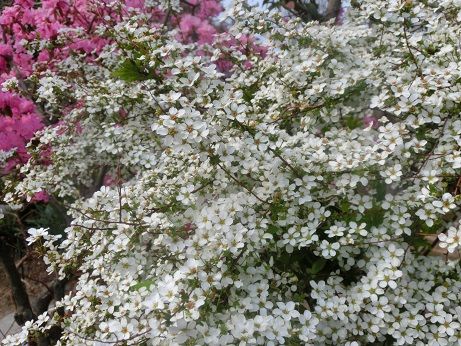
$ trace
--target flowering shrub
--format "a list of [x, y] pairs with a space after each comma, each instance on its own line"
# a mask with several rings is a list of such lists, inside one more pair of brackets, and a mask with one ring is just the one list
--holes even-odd
[[[14, 202], [44, 189], [65, 206], [73, 219], [61, 244], [43, 229], [34, 229], [27, 240], [44, 253], [46, 262], [61, 276], [78, 275], [77, 287], [49, 310], [4, 342], [9, 346], [44, 336], [54, 326], [61, 327], [60, 344], [73, 345], [127, 344], [186, 345], [367, 345], [457, 345], [461, 340], [461, 269], [458, 261], [427, 255], [438, 242], [452, 254], [461, 247], [459, 216], [461, 163], [460, 75], [458, 50], [461, 4], [453, 0], [414, 2], [362, 0], [342, 27], [288, 20], [276, 12], [263, 12], [238, 2], [233, 8], [234, 25], [211, 45], [198, 48], [196, 41], [183, 40], [179, 31], [202, 27], [187, 17], [177, 31], [151, 25], [149, 14], [139, 11], [112, 25], [99, 25], [97, 35], [110, 41], [91, 62], [84, 55], [57, 62], [53, 68], [41, 74], [37, 84], [47, 90], [44, 108], [62, 109], [70, 99], [79, 101], [57, 125], [46, 127], [32, 151], [32, 158], [20, 169], [25, 179], [8, 182], [7, 201]], [[229, 49], [220, 43], [245, 37], [264, 37], [263, 53], [248, 49]], [[83, 192], [107, 172], [114, 178], [111, 186], [102, 186], [88, 198]], [[50, 146], [53, 151], [50, 165], [38, 165], [37, 154]], [[216, 65], [223, 57], [233, 64], [226, 75]], [[424, 235], [438, 235], [434, 244], [426, 244]], [[170, 1], [172, 13], [179, 3]]]
[[[220, 4], [214, 0], [188, 2], [183, 12], [170, 16], [162, 7], [146, 7], [142, 1], [129, 1], [113, 4], [106, 2], [76, 1], [78, 2], [44, 0], [38, 7], [30, 0], [16, 0], [13, 5], [3, 10], [0, 17], [0, 34], [3, 40], [0, 46], [0, 84], [4, 84], [4, 89], [0, 93], [0, 164], [3, 174], [11, 173], [12, 169], [27, 162], [30, 157], [25, 146], [33, 137], [35, 133], [43, 128], [45, 123], [54, 123], [61, 115], [62, 109], [56, 107], [58, 96], [54, 94], [53, 88], [62, 88], [66, 86], [65, 82], [41, 75], [43, 71], [56, 69], [58, 64], [66, 64], [71, 69], [72, 61], [78, 57], [88, 62], [98, 57], [112, 38], [99, 36], [96, 31], [99, 26], [107, 26], [120, 20], [119, 14], [126, 16], [137, 11], [148, 13], [153, 25], [159, 25], [164, 22], [170, 26], [179, 26], [181, 39], [203, 44], [212, 42], [217, 31], [209, 20], [222, 11]], [[43, 199], [42, 193], [34, 198]], [[35, 105], [31, 102], [31, 98], [35, 101]]]

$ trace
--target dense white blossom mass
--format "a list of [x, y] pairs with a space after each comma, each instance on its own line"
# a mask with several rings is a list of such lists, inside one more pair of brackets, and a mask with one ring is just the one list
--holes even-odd
[[[459, 345], [461, 341], [461, 269], [459, 261], [429, 254], [424, 235], [437, 235], [437, 242], [450, 253], [458, 253], [461, 246], [460, 204], [461, 148], [461, 2], [453, 0], [431, 1], [363, 0], [350, 10], [345, 25], [306, 23], [238, 3], [232, 8], [235, 24], [215, 44], [202, 47], [199, 55], [194, 44], [179, 43], [175, 32], [150, 27], [140, 13], [113, 27], [99, 27], [100, 35], [116, 38], [93, 65], [72, 56], [56, 71], [44, 73], [40, 81], [40, 94], [51, 112], [63, 98], [83, 101], [81, 106], [41, 133], [36, 152], [52, 146], [51, 165], [41, 165], [33, 159], [22, 169], [25, 179], [11, 188], [10, 201], [45, 190], [62, 200], [73, 219], [61, 243], [43, 230], [33, 229], [28, 240], [44, 251], [49, 268], [63, 276], [78, 270], [77, 287], [56, 305], [66, 309], [63, 317], [51, 310], [23, 328], [23, 332], [4, 341], [8, 345], [18, 344], [57, 323], [63, 328], [60, 345]], [[224, 44], [229, 36], [239, 39], [245, 35], [264, 37], [264, 54], [230, 48]], [[100, 172], [111, 174], [116, 182], [93, 192], [91, 187]], [[224, 57], [234, 65], [228, 73], [218, 69], [216, 62]], [[129, 60], [138, 70], [126, 70]]]

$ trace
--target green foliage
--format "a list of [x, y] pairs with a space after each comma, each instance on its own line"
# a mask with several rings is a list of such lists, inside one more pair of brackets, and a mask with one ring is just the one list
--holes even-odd
[[130, 82], [141, 81], [149, 79], [147, 74], [142, 72], [141, 68], [133, 61], [130, 59], [126, 59], [119, 67], [119, 68], [112, 72], [112, 77], [120, 79], [126, 82]]
[[375, 183], [376, 195], [375, 199], [379, 202], [384, 200], [384, 199], [386, 192], [386, 186], [387, 186], [383, 180], [379, 177], [377, 177], [377, 179]]
[[155, 283], [153, 279], [148, 279], [139, 282], [133, 286], [132, 285], [131, 290], [136, 291], [138, 291], [143, 288], [148, 288]]
[[306, 270], [309, 274], [315, 275], [319, 273], [325, 266], [327, 262], [324, 258], [317, 258], [313, 263], [311, 267]]
[[358, 128], [362, 126], [362, 120], [354, 116], [349, 116], [345, 119], [346, 121], [346, 125], [349, 129], [353, 130], [352, 129]]
[[408, 244], [417, 249], [423, 248], [424, 249], [429, 248], [430, 244], [431, 245], [425, 238], [413, 236], [408, 236], [410, 237], [406, 237], [405, 241], [406, 240]]

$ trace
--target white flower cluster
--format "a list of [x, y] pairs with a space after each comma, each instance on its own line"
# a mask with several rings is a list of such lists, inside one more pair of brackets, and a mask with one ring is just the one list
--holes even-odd
[[8, 161], [15, 153], [16, 149], [9, 149], [11, 150], [4, 151], [0, 151], [0, 167], [3, 169]]
[[1, 85], [2, 86], [1, 90], [4, 92], [15, 90], [17, 90], [19, 85], [19, 82], [17, 78], [16, 77], [12, 77], [10, 78], [5, 80]]
[[[264, 36], [264, 54], [254, 52], [248, 43], [247, 49], [203, 48], [198, 58], [194, 45], [180, 44], [173, 33], [147, 27], [137, 15], [107, 32], [117, 39], [111, 54], [119, 54], [119, 65], [115, 66], [113, 57], [103, 55], [95, 66], [79, 60], [81, 76], [61, 66], [55, 77], [67, 85], [59, 93], [82, 102], [56, 126], [45, 130], [37, 150], [52, 147], [52, 163], [44, 166], [31, 159], [23, 169], [24, 180], [16, 186], [17, 195], [33, 193], [39, 185], [64, 203], [73, 219], [62, 243], [50, 246], [45, 259], [61, 277], [78, 271], [77, 288], [56, 305], [66, 310], [64, 317], [56, 313], [29, 325], [19, 334], [5, 339], [5, 345], [19, 344], [56, 323], [62, 328], [61, 345], [392, 345], [457, 345], [461, 343], [461, 267], [458, 261], [427, 255], [430, 245], [424, 242], [425, 234], [437, 234], [441, 246], [454, 253], [460, 247], [461, 105], [461, 81], [459, 49], [461, 2], [452, 0], [414, 2], [363, 0], [359, 9], [351, 10], [347, 25], [338, 27], [304, 23], [236, 4], [233, 10], [236, 22], [229, 34], [238, 42], [250, 39], [243, 34]], [[106, 173], [116, 177], [115, 183], [92, 191], [94, 181]], [[234, 66], [225, 75], [218, 70], [219, 59], [227, 59]], [[58, 85], [45, 76], [46, 85]]]
[[48, 75], [50, 76], [45, 76], [38, 81], [40, 85], [37, 89], [37, 95], [38, 93], [37, 101], [45, 101], [50, 107], [55, 105], [58, 103], [58, 99], [63, 91], [68, 88], [68, 84], [63, 80], [53, 75]]
[[443, 248], [447, 248], [447, 251], [451, 253], [456, 252], [454, 251], [461, 247], [461, 229], [459, 228], [450, 227], [446, 232], [446, 234], [444, 233], [439, 234], [440, 246]]

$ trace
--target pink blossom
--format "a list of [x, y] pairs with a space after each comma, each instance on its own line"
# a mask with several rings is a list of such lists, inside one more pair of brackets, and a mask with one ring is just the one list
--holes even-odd
[[49, 195], [46, 191], [42, 190], [42, 191], [35, 193], [31, 200], [31, 202], [43, 202], [47, 203], [49, 201], [50, 197]]
[[189, 14], [187, 14], [182, 17], [179, 24], [179, 27], [184, 37], [188, 36], [199, 26], [201, 22], [200, 18], [197, 17]]
[[222, 10], [222, 7], [220, 3], [214, 0], [203, 0], [201, 1], [200, 2], [200, 7], [199, 11], [197, 15], [202, 19], [207, 19], [211, 17], [217, 16]]
[[46, 166], [52, 163], [51, 159], [52, 151], [51, 147], [47, 147], [47, 148], [41, 150], [40, 153], [40, 162], [41, 164]]
[[142, 0], [126, 0], [126, 6], [129, 7], [133, 8], [137, 8], [139, 9], [144, 7], [144, 1]]
[[117, 181], [117, 178], [109, 174], [106, 174], [103, 179], [103, 185], [106, 186], [112, 186], [116, 185]]
[[369, 127], [376, 128], [379, 126], [378, 121], [378, 119], [374, 116], [370, 114], [366, 114], [362, 121], [365, 127]]
[[286, 3], [285, 6], [287, 8], [292, 10], [295, 9], [295, 5], [294, 1], [290, 1]]
[[203, 21], [197, 29], [198, 37], [199, 37], [198, 42], [200, 44], [204, 44], [211, 43], [213, 40], [214, 36], [216, 32], [215, 28], [208, 23]]

